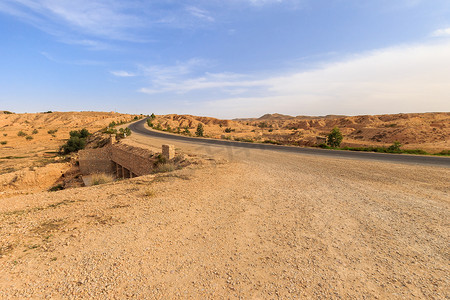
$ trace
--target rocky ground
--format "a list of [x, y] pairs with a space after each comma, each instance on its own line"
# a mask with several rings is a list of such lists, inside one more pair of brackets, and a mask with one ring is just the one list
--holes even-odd
[[[273, 151], [230, 149], [177, 143], [177, 149], [205, 156], [204, 162], [172, 173], [145, 176], [98, 186], [0, 199], [0, 298], [93, 298], [97, 299], [150, 298], [271, 298], [379, 298], [400, 299], [427, 298], [444, 299], [449, 297], [449, 226], [450, 190], [448, 186], [450, 170], [445, 168], [319, 157], [297, 154], [281, 154]], [[132, 135], [135, 143], [157, 147], [166, 142]]]

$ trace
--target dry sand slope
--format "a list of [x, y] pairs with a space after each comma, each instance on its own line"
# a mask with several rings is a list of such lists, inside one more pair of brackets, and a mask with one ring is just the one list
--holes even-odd
[[[2, 256], [0, 260], [0, 298], [48, 297], [61, 298], [165, 298], [284, 298], [432, 298], [441, 299], [449, 297], [449, 186], [450, 170], [446, 168], [390, 164], [353, 160], [321, 158], [297, 154], [282, 154], [261, 150], [228, 151], [215, 147], [199, 148], [185, 144], [176, 144], [188, 152], [209, 153], [220, 159], [227, 156], [229, 163], [210, 162], [171, 173], [143, 177], [101, 186], [3, 199], [0, 203], [0, 236]], [[157, 145], [165, 141], [149, 140], [132, 135], [136, 142]]]

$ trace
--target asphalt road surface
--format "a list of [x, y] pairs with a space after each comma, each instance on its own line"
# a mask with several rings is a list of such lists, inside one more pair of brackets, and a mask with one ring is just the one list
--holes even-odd
[[370, 152], [360, 152], [340, 150], [335, 150], [290, 146], [285, 146], [268, 144], [250, 143], [223, 140], [202, 138], [196, 138], [173, 134], [166, 133], [159, 131], [149, 130], [145, 128], [146, 118], [128, 126], [132, 131], [144, 135], [151, 137], [161, 138], [190, 143], [191, 144], [201, 144], [216, 145], [228, 147], [238, 147], [250, 149], [255, 149], [282, 152], [296, 153], [341, 158], [360, 159], [381, 161], [385, 162], [430, 165], [445, 167], [450, 167], [450, 158], [439, 156], [412, 155], [400, 154], [376, 153]]

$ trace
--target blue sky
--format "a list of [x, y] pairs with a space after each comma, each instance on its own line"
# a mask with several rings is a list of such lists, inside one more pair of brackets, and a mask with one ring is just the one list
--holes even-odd
[[129, 0], [1, 0], [0, 5], [0, 109], [22, 112], [88, 110], [140, 113], [184, 113], [226, 118], [253, 117], [275, 112], [293, 115], [360, 114], [441, 111], [450, 111], [450, 1], [443, 0], [196, 0], [175, 1]]

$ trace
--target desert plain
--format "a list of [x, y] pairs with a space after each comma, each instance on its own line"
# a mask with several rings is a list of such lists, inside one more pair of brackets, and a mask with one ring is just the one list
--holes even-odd
[[[55, 154], [71, 130], [85, 128], [95, 132], [113, 121], [132, 120], [135, 116], [110, 113], [51, 113], [53, 114], [0, 115], [0, 131], [7, 143], [1, 146], [0, 249], [0, 298], [11, 299], [35, 298], [156, 299], [178, 298], [251, 299], [365, 298], [384, 299], [444, 299], [449, 297], [449, 244], [450, 172], [448, 167], [390, 163], [355, 159], [336, 158], [233, 147], [207, 146], [146, 137], [133, 132], [124, 142], [155, 149], [166, 143], [174, 144], [178, 152], [196, 158], [195, 163], [175, 171], [148, 175], [89, 187], [68, 183], [66, 189], [54, 192], [46, 191], [62, 179], [61, 175], [76, 167], [76, 155], [67, 160]], [[413, 115], [410, 127], [405, 117], [385, 116], [393, 125], [340, 125], [345, 135], [355, 137], [358, 130], [363, 138], [349, 138], [347, 142], [364, 141], [365, 145], [378, 134], [380, 144], [402, 139], [400, 143], [433, 151], [448, 150], [449, 126], [448, 113], [433, 116]], [[338, 121], [323, 124], [321, 129], [300, 129], [301, 124], [282, 126], [276, 115], [273, 119], [204, 121], [206, 134], [222, 136], [225, 128], [236, 129], [232, 133], [264, 138], [270, 128], [280, 136], [300, 132], [298, 141], [323, 134]], [[172, 127], [197, 126], [181, 124], [174, 115], [155, 118], [163, 125]], [[35, 128], [39, 131], [32, 140], [17, 136], [20, 129], [30, 135]], [[423, 132], [424, 139], [408, 140], [406, 132]], [[392, 137], [390, 132], [397, 129], [406, 134]], [[46, 132], [59, 127], [56, 138]], [[365, 116], [363, 119], [381, 120], [381, 117]], [[268, 128], [259, 127], [260, 122], [267, 122]], [[70, 118], [78, 115], [78, 124]], [[48, 118], [38, 125], [38, 118]]]

